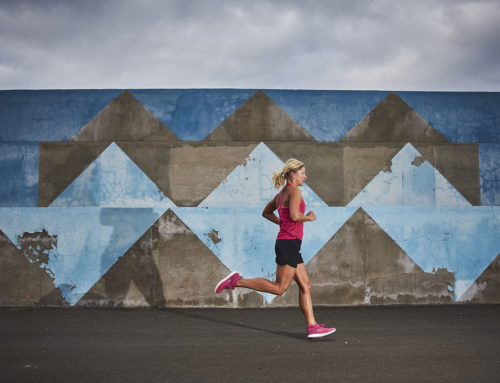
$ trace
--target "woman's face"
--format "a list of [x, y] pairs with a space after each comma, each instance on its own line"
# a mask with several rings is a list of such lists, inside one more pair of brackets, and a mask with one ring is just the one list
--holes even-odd
[[297, 186], [303, 186], [304, 183], [307, 178], [306, 173], [305, 166], [298, 170], [298, 171], [291, 174], [292, 175], [292, 179]]

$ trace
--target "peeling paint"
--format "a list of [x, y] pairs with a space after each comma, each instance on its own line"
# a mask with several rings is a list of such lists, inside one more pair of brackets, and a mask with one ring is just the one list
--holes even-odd
[[53, 281], [56, 276], [53, 270], [48, 266], [51, 261], [53, 262], [57, 254], [57, 235], [48, 234], [47, 230], [43, 229], [42, 231], [32, 232], [24, 232], [22, 236], [17, 236], [17, 240], [18, 246], [29, 262], [36, 264], [49, 275], [49, 276]]
[[222, 239], [219, 237], [219, 233], [217, 230], [213, 229], [207, 234], [206, 235], [211, 239], [214, 244], [220, 243]]
[[54, 251], [57, 247], [57, 235], [51, 235], [44, 229], [40, 232], [32, 232], [34, 233], [24, 232], [22, 236], [17, 236], [17, 240], [21, 250], [28, 260], [32, 263], [36, 263], [46, 266], [49, 262], [49, 257], [54, 255]]
[[163, 216], [158, 222], [158, 227], [159, 233], [162, 239], [167, 240], [172, 240], [175, 235], [180, 235], [192, 233], [184, 224], [182, 224], [175, 215], [169, 216]]
[[365, 210], [392, 239], [426, 272], [444, 269], [455, 275], [455, 281], [454, 292], [456, 301], [498, 255], [500, 247], [500, 238], [498, 234], [500, 227], [500, 207], [433, 207], [429, 206], [392, 208], [386, 207], [371, 207], [365, 206]]
[[415, 157], [413, 161], [412, 160], [411, 164], [418, 167], [419, 166], [423, 163], [425, 162], [425, 160], [424, 156], [418, 156], [416, 157]]
[[382, 168], [382, 172], [387, 173], [392, 173], [393, 161], [391, 160], [393, 159], [389, 160], [387, 164]]
[[0, 228], [10, 240], [21, 249], [22, 243], [17, 242], [17, 238], [26, 232], [35, 233], [44, 229], [49, 233], [57, 233], [57, 250], [52, 248], [53, 256], [49, 256], [48, 267], [53, 274], [55, 286], [60, 288], [65, 299], [73, 306], [94, 284], [157, 219], [163, 214], [166, 209], [142, 208], [129, 209], [125, 208], [97, 208], [93, 207], [77, 208], [48, 208], [0, 208]]

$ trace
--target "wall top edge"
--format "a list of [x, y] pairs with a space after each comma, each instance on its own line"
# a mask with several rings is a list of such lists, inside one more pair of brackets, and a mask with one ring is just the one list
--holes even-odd
[[296, 88], [39, 88], [35, 89], [23, 88], [21, 89], [0, 89], [0, 93], [15, 92], [73, 92], [124, 91], [184, 91], [188, 92], [211, 91], [276, 91], [299, 92], [332, 93], [386, 93], [388, 92], [406, 94], [415, 93], [452, 94], [498, 94], [500, 91], [491, 91], [485, 90], [477, 91], [461, 90], [457, 91], [443, 90], [402, 90], [380, 89], [318, 89]]

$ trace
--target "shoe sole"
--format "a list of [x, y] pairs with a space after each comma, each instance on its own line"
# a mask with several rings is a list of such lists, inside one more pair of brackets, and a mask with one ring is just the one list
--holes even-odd
[[214, 290], [217, 295], [217, 290], [220, 285], [225, 281], [231, 277], [235, 274], [239, 273], [236, 271], [234, 271], [232, 272], [221, 280], [216, 286]]
[[337, 329], [332, 329], [334, 330], [325, 333], [317, 334], [311, 334], [306, 337], [310, 338], [321, 338], [331, 334], [337, 331], [335, 330]]

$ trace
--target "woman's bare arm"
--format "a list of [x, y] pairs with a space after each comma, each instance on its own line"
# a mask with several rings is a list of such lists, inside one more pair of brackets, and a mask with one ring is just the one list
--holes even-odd
[[310, 211], [307, 215], [303, 215], [300, 211], [300, 203], [302, 199], [301, 192], [297, 187], [292, 187], [294, 188], [290, 188], [290, 203], [289, 201], [290, 216], [293, 221], [298, 222], [315, 221], [316, 217], [313, 211]]
[[280, 224], [280, 220], [279, 219], [274, 213], [274, 212], [277, 208], [277, 199], [279, 195], [278, 193], [266, 206], [263, 211], [262, 216], [274, 223], [278, 225]]

